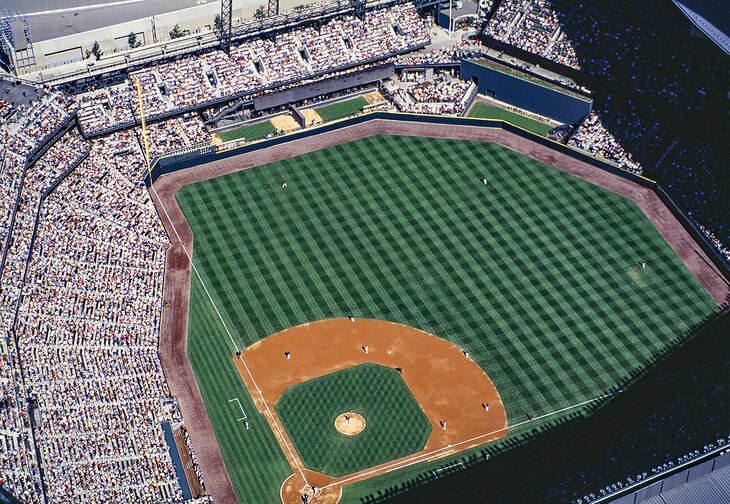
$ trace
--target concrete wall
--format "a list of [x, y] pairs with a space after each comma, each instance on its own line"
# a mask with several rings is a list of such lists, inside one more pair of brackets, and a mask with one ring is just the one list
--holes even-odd
[[480, 93], [501, 101], [543, 116], [555, 119], [565, 124], [576, 124], [592, 111], [592, 100], [585, 98], [579, 98], [556, 89], [545, 87], [539, 84], [486, 67], [471, 61], [464, 60], [461, 65], [461, 78], [465, 80], [472, 80], [476, 82]]
[[260, 96], [254, 99], [255, 110], [263, 110], [301, 101], [321, 95], [330, 94], [346, 89], [364, 85], [391, 77], [394, 73], [394, 67], [392, 63], [384, 66], [368, 69], [349, 75], [337, 76], [321, 81], [281, 91], [276, 93]]
[[[43, 34], [32, 32], [36, 62], [35, 67], [25, 68], [22, 72], [32, 72], [79, 60], [78, 54], [84, 55], [97, 40], [106, 56], [127, 50], [127, 38], [130, 32], [134, 32], [137, 36], [138, 41], [146, 45], [169, 41], [169, 33], [176, 24], [193, 34], [212, 32], [215, 16], [220, 13], [220, 2], [210, 2], [192, 7], [152, 16], [146, 15], [143, 8], [137, 7], [140, 17], [133, 20], [75, 34], [44, 40]], [[262, 5], [266, 8], [267, 0], [234, 1], [233, 20], [234, 25], [253, 18], [254, 11]], [[291, 10], [295, 6], [307, 3], [307, 0], [280, 0], [281, 10]], [[49, 20], [60, 19], [57, 15], [49, 15]]]
[[[56, 65], [52, 54], [81, 48], [81, 54], [90, 49], [97, 40], [106, 55], [127, 49], [126, 41], [130, 32], [136, 32], [138, 41], [147, 44], [169, 40], [169, 33], [177, 23], [184, 30], [188, 30], [192, 33], [198, 33], [212, 30], [214, 16], [220, 12], [220, 5], [216, 3], [209, 3], [190, 8], [151, 17], [142, 17], [136, 20], [113, 25], [72, 35], [33, 43], [36, 59], [36, 67], [32, 70], [39, 70]], [[253, 0], [252, 4], [260, 0]]]

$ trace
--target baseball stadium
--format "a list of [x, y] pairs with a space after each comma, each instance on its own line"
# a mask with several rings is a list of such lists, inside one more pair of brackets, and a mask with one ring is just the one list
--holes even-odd
[[639, 1], [461, 0], [270, 0], [266, 2], [150, 0], [1, 0], [0, 5], [0, 245], [0, 324], [0, 502], [42, 504], [76, 502], [352, 504], [439, 502], [693, 503], [730, 501], [730, 248], [726, 142], [717, 132], [728, 130], [728, 30], [722, 2]]

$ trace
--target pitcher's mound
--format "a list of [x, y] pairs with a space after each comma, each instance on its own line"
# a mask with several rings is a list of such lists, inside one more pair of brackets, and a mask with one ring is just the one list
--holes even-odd
[[353, 436], [358, 434], [364, 430], [366, 426], [366, 421], [361, 415], [353, 412], [347, 412], [349, 413], [344, 413], [338, 416], [335, 421], [335, 427], [338, 432], [347, 436]]

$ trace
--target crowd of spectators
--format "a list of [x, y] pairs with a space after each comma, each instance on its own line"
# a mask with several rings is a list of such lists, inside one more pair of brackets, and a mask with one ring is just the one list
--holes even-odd
[[189, 434], [185, 426], [183, 424], [180, 428], [184, 436], [186, 448], [190, 454], [192, 462], [192, 469], [195, 473], [198, 480], [200, 484], [201, 488], [205, 489], [205, 484], [204, 477], [198, 463], [196, 454]]
[[[724, 53], [687, 34], [689, 23], [672, 5], [662, 8], [624, 0], [608, 3], [593, 2], [504, 0], [490, 21], [485, 33], [499, 40], [580, 70], [584, 85], [593, 91], [594, 105], [603, 126], [614, 137], [597, 143], [602, 150], [617, 153], [620, 160], [622, 150], [631, 152], [633, 161], [641, 163], [645, 175], [659, 181], [697, 222], [707, 225], [721, 242], [730, 242], [725, 196], [720, 193], [727, 156], [722, 142], [717, 141], [716, 132], [725, 129], [726, 118], [715, 104], [726, 95]], [[528, 18], [531, 23], [544, 18], [543, 30], [523, 29]], [[553, 31], [552, 41], [546, 46], [540, 32]], [[529, 17], [528, 12], [551, 10], [553, 14]], [[568, 56], [567, 62], [555, 56], [561, 52]]]
[[136, 103], [127, 82], [101, 89], [92, 90], [78, 96], [81, 106], [79, 113], [79, 120], [86, 133], [96, 133], [103, 132], [113, 129], [128, 127], [134, 124], [135, 120], [132, 109]]
[[35, 397], [39, 421], [34, 434], [44, 463], [44, 480], [50, 502], [115, 500], [140, 502], [173, 501], [182, 498], [160, 423], [166, 419], [162, 401], [169, 396], [157, 353], [166, 237], [140, 177], [144, 164], [139, 142], [132, 130], [93, 141], [89, 155], [45, 200], [38, 219], [37, 232], [15, 329], [28, 396]]
[[730, 263], [730, 247], [726, 247], [717, 236], [704, 226], [700, 224], [699, 227], [703, 233], [707, 236], [708, 239], [712, 244], [722, 255], [725, 259], [727, 261]]
[[4, 247], [6, 242], [7, 237], [12, 216], [15, 208], [17, 195], [20, 188], [24, 165], [25, 165], [25, 158], [6, 148], [0, 151], [0, 247]]
[[[152, 118], [271, 86], [285, 87], [318, 79], [323, 72], [331, 76], [381, 63], [386, 57], [423, 44], [429, 37], [412, 3], [326, 23], [319, 31], [307, 28], [280, 35], [276, 41], [258, 39], [235, 46], [231, 58], [217, 51], [164, 64], [135, 73], [123, 84], [89, 91], [75, 100], [59, 92], [51, 92], [0, 125], [0, 391], [0, 483], [25, 502], [43, 502], [42, 487], [48, 491], [48, 502], [115, 500], [145, 502], [182, 500], [160, 423], [175, 420], [164, 404], [170, 400], [157, 352], [162, 300], [163, 266], [167, 240], [141, 178], [145, 165], [139, 128], [121, 131], [88, 142], [74, 128], [65, 133], [34, 163], [31, 158], [80, 108], [79, 117], [88, 133], [135, 125], [138, 81], [146, 109]], [[641, 148], [669, 129], [651, 118], [660, 102], [690, 113], [706, 110], [705, 89], [687, 98], [685, 77], [695, 69], [692, 62], [672, 60], [680, 74], [667, 81], [651, 73], [635, 80], [635, 92], [652, 96], [651, 105], [629, 99], [632, 106], [615, 112], [612, 92], [602, 95], [606, 102], [580, 125], [569, 143], [610, 160], [627, 169], [641, 174], [641, 166], [600, 121], [604, 116]], [[550, 1], [504, 0], [492, 21], [508, 42], [558, 61], [559, 47], [566, 37]], [[462, 114], [476, 90], [474, 85], [442, 75], [431, 81], [392, 88], [391, 97], [401, 111], [435, 114]], [[150, 159], [181, 148], [211, 142], [199, 116], [190, 113], [147, 126]], [[573, 41], [578, 49], [596, 42], [615, 45], [634, 56], [654, 41], [653, 34], [640, 31], [618, 32], [601, 20], [575, 14], [570, 18], [594, 28]], [[678, 139], [665, 143], [660, 162], [680, 173], [667, 183], [687, 187], [698, 172], [685, 170], [715, 156], [709, 147], [691, 148]], [[644, 64], [638, 55], [619, 68], [607, 53], [587, 59], [586, 73], [612, 87], [620, 83], [618, 68], [637, 73]], [[443, 50], [415, 53], [397, 60], [414, 64], [455, 61], [471, 49], [466, 42]], [[701, 228], [729, 260], [730, 252], [708, 228]], [[684, 192], [694, 200], [712, 204], [712, 194]], [[519, 42], [521, 32], [528, 30], [539, 34], [530, 42]], [[56, 189], [45, 199], [44, 192], [58, 182]], [[39, 461], [43, 462], [43, 486]]]
[[484, 56], [486, 49], [467, 39], [461, 39], [455, 44], [435, 49], [423, 49], [396, 56], [395, 63], [398, 65], [408, 66], [431, 65], [452, 63], [456, 63], [460, 62], [462, 58], [474, 58]]
[[615, 163], [624, 169], [639, 174], [643, 172], [640, 164], [632, 159], [631, 153], [627, 151], [603, 125], [599, 117], [594, 111], [589, 115], [577, 129], [569, 141], [569, 145], [575, 146], [591, 153], [609, 160]]
[[[47, 140], [71, 117], [78, 105], [61, 93], [51, 93], [12, 121], [0, 126], [0, 243], [3, 253], [0, 265], [0, 484], [25, 503], [85, 501], [181, 502], [182, 495], [161, 426], [171, 415], [164, 405], [170, 398], [157, 352], [162, 300], [164, 258], [168, 240], [142, 181], [144, 158], [136, 130], [126, 130], [89, 142], [73, 127], [48, 147]], [[149, 128], [155, 154], [211, 141], [198, 115], [187, 114]], [[36, 161], [28, 155], [39, 147], [46, 149]]]
[[1, 98], [0, 99], [0, 121], [2, 120], [9, 115], [12, 111], [12, 107], [10, 103], [5, 100]]
[[[74, 131], [67, 133], [45, 152], [37, 162], [25, 169], [26, 158], [9, 150], [5, 151], [2, 170], [3, 183], [2, 202], [3, 210], [2, 235], [3, 259], [0, 278], [2, 282], [0, 312], [0, 476], [4, 485], [27, 502], [41, 502], [39, 472], [26, 401], [28, 394], [17, 357], [20, 349], [11, 332], [12, 324], [21, 295], [37, 213], [43, 191], [47, 189], [61, 173], [70, 168], [88, 153], [89, 145]], [[47, 113], [37, 117], [49, 117]]]
[[[211, 143], [211, 137], [197, 113], [189, 112], [178, 117], [155, 123], [146, 126], [149, 159], [151, 163], [153, 159], [186, 147]], [[138, 135], [144, 143], [141, 127], [136, 129]]]
[[391, 98], [398, 109], [403, 112], [443, 115], [463, 115], [477, 91], [475, 84], [450, 77], [445, 73], [431, 80], [417, 83], [407, 87], [395, 87], [389, 91]]
[[650, 477], [667, 473], [676, 467], [687, 463], [718, 448], [726, 446], [730, 443], [730, 436], [720, 438], [704, 445], [702, 450], [697, 449], [678, 457], [674, 460], [670, 459], [667, 461], [650, 469], [634, 476], [628, 476], [625, 480], [612, 483], [587, 494], [582, 497], [573, 500], [573, 504], [589, 504], [600, 498], [609, 496], [646, 479]]
[[499, 41], [529, 52], [539, 55], [556, 62], [580, 70], [580, 64], [578, 60], [576, 50], [571, 39], [566, 36], [562, 29], [564, 17], [561, 11], [557, 10], [551, 0], [503, 0], [485, 29], [485, 34]]
[[0, 146], [21, 156], [25, 156], [44, 143], [68, 121], [78, 109], [78, 105], [75, 100], [60, 92], [54, 92], [44, 96], [30, 108], [16, 111], [14, 118], [0, 125]]
[[730, 229], [727, 208], [727, 193], [723, 194], [728, 149], [717, 133], [726, 129], [726, 112], [716, 104], [726, 99], [726, 55], [712, 45], [681, 32], [691, 24], [675, 9], [655, 13], [665, 17], [670, 16], [678, 29], [669, 29], [661, 23], [653, 24], [644, 17], [614, 16], [615, 10], [624, 8], [625, 2], [605, 7], [599, 4], [579, 5], [560, 0], [559, 4], [570, 14], [566, 27], [581, 58], [582, 72], [586, 77], [603, 123], [643, 166], [645, 175], [660, 182], [676, 201], [698, 222], [709, 228], [724, 243], [730, 242]]
[[109, 89], [89, 91], [81, 96], [80, 121], [85, 132], [90, 134], [102, 132], [133, 123], [138, 112], [137, 86], [139, 86], [146, 116], [151, 119], [239, 96], [255, 94], [272, 87], [279, 89], [287, 84], [320, 77], [343, 68], [359, 66], [425, 45], [429, 40], [425, 22], [418, 14], [413, 4], [407, 3], [366, 13], [363, 19], [353, 16], [332, 20], [324, 24], [319, 30], [304, 28], [277, 35], [276, 40], [262, 38], [246, 41], [232, 47], [230, 57], [220, 50], [163, 63], [131, 74], [128, 81]]

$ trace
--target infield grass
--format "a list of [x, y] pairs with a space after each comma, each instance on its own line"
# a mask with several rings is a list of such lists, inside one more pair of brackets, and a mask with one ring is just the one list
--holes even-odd
[[[492, 143], [379, 135], [191, 185], [180, 190], [176, 196], [195, 234], [194, 262], [237, 345], [243, 347], [291, 326], [349, 314], [407, 324], [465, 347], [496, 385], [507, 410], [510, 425], [586, 401], [612, 390], [650, 364], [653, 358], [677, 344], [692, 325], [716, 310], [713, 302], [635, 203]], [[231, 361], [233, 347], [198, 280], [193, 275], [188, 351], [208, 412], [239, 499], [244, 502], [276, 502], [281, 481], [291, 472], [263, 417], [258, 415]], [[225, 401], [238, 396], [252, 421], [249, 432], [236, 420], [241, 413]], [[359, 484], [368, 488], [399, 479], [397, 473]]]
[[339, 102], [315, 109], [318, 115], [325, 121], [329, 121], [352, 115], [360, 112], [365, 105], [367, 105], [367, 100], [362, 97], [357, 97], [355, 98]]
[[[398, 373], [393, 369], [373, 364], [363, 364], [358, 366], [333, 373], [305, 382], [294, 385], [286, 390], [276, 405], [276, 411], [305, 465], [310, 469], [334, 476], [343, 476], [418, 452], [423, 449], [431, 430], [431, 425], [420, 407]], [[360, 434], [350, 437], [338, 433], [334, 425], [335, 420], [341, 413], [355, 412], [365, 417], [366, 427]]]
[[544, 137], [547, 136], [553, 126], [544, 123], [524, 116], [499, 107], [488, 105], [484, 103], [478, 102], [471, 109], [468, 114], [468, 117], [488, 119], [496, 119], [503, 120]]

